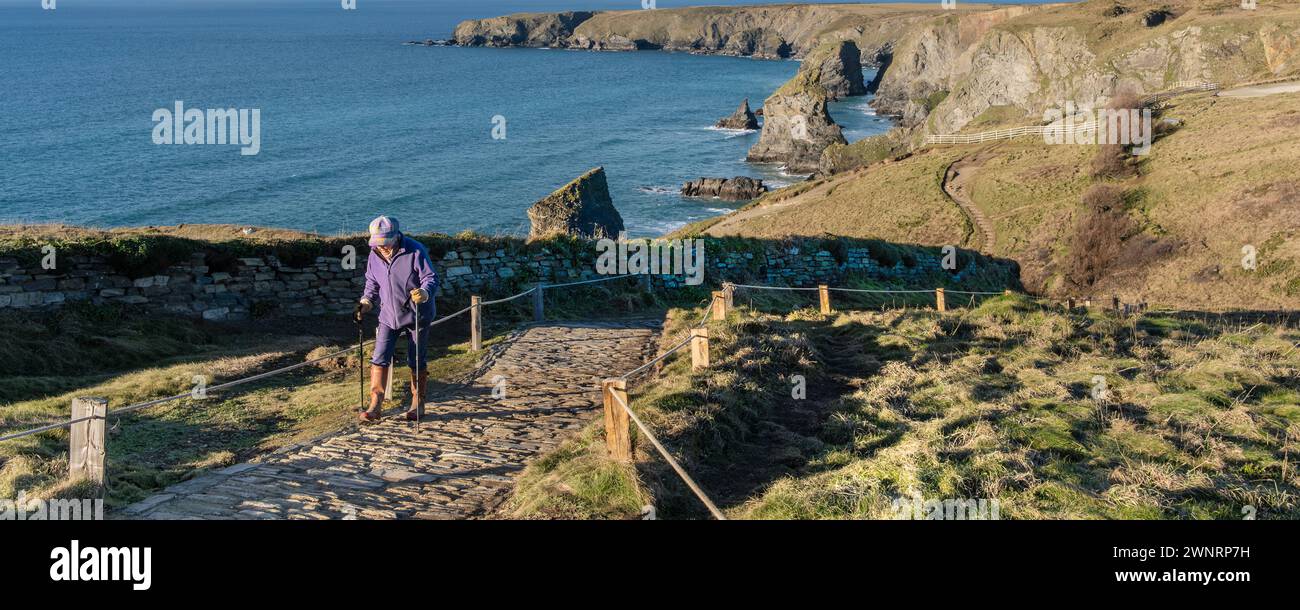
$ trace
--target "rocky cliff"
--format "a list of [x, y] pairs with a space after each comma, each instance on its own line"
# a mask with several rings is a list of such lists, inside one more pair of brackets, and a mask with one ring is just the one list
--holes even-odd
[[469, 46], [517, 46], [612, 50], [634, 50], [649, 49], [771, 58], [801, 57], [823, 42], [834, 40], [851, 40], [868, 53], [862, 58], [870, 63], [914, 21], [943, 12], [938, 6], [898, 5], [844, 5], [781, 5], [726, 7], [701, 7], [585, 13], [525, 14], [466, 21], [458, 25], [453, 36], [458, 44]]
[[593, 16], [593, 12], [564, 12], [540, 14], [521, 14], [461, 22], [454, 31], [453, 38], [457, 44], [468, 46], [506, 47], [510, 46], [539, 47], [563, 46], [576, 27]]
[[589, 237], [614, 237], [624, 230], [624, 224], [620, 214], [614, 207], [609, 192], [603, 167], [596, 167], [535, 203], [526, 211], [531, 223], [530, 240], [561, 234]]
[[921, 125], [931, 133], [953, 133], [988, 113], [1006, 117], [1020, 116], [1022, 122], [1037, 122], [1046, 110], [1066, 103], [1100, 106], [1122, 88], [1148, 94], [1172, 88], [1181, 81], [1212, 82], [1225, 85], [1296, 74], [1300, 22], [1295, 2], [1253, 11], [1208, 0], [1159, 1], [1097, 0], [1075, 4], [1015, 7], [929, 19], [918, 23], [897, 41], [874, 102], [880, 113], [900, 115], [906, 125]]

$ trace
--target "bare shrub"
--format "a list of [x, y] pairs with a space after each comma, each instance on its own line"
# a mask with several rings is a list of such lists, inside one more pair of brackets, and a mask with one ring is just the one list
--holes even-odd
[[1091, 163], [1091, 176], [1096, 179], [1123, 179], [1132, 177], [1137, 175], [1136, 167], [1124, 146], [1120, 144], [1103, 144]]
[[[1135, 162], [1124, 145], [1116, 143], [1102, 144], [1097, 154], [1092, 161], [1092, 177], [1096, 179], [1124, 179], [1138, 175]], [[1140, 97], [1132, 88], [1124, 88], [1117, 92], [1108, 105], [1109, 110], [1133, 110], [1142, 108], [1142, 102]]]
[[1118, 187], [1107, 185], [1093, 185], [1081, 196], [1085, 209], [1077, 222], [1071, 240], [1072, 257], [1067, 267], [1067, 279], [1078, 287], [1092, 287], [1122, 256], [1125, 238], [1135, 230], [1135, 225], [1125, 211], [1124, 191]]

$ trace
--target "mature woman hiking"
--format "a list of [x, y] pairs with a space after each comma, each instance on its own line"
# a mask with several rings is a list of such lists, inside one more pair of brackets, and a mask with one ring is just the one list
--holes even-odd
[[[371, 402], [369, 409], [360, 413], [362, 422], [374, 422], [380, 420], [387, 376], [399, 335], [405, 330], [408, 337], [408, 363], [411, 369], [412, 404], [405, 418], [414, 421], [417, 417], [417, 410], [425, 395], [428, 376], [426, 362], [430, 323], [434, 320], [435, 306], [432, 298], [438, 286], [438, 279], [425, 247], [401, 233], [398, 219], [381, 215], [370, 223], [369, 254], [365, 278], [365, 288], [356, 312], [358, 321], [378, 303], [379, 311], [375, 345], [371, 362]], [[414, 310], [417, 306], [421, 328], [417, 342], [414, 333], [417, 317]]]

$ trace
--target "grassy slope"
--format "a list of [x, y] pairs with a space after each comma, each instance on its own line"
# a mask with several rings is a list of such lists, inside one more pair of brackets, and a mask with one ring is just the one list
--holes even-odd
[[[784, 314], [743, 311], [711, 329], [714, 369], [693, 374], [684, 360], [671, 361], [658, 379], [632, 391], [634, 407], [731, 518], [890, 518], [893, 498], [918, 494], [928, 499], [997, 498], [1002, 518], [1241, 518], [1243, 506], [1254, 506], [1260, 518], [1300, 518], [1300, 482], [1293, 455], [1300, 437], [1299, 331], [1263, 324], [1216, 324], [1152, 313], [1136, 321], [1049, 311], [1028, 300], [1008, 296], [944, 315], [920, 310], [845, 313], [824, 317], [807, 308]], [[705, 517], [698, 504], [640, 439], [634, 465], [616, 465], [604, 458], [599, 425], [529, 469], [507, 515], [521, 517], [629, 518], [644, 504], [654, 503], [661, 517]], [[795, 374], [807, 381], [807, 400], [790, 397]], [[1102, 402], [1091, 398], [1096, 376], [1104, 377], [1109, 393]], [[775, 313], [800, 304], [792, 300], [756, 304]]]
[[706, 229], [708, 235], [741, 235], [750, 237], [777, 238], [788, 236], [817, 236], [825, 234], [853, 237], [875, 236], [886, 240], [934, 246], [963, 243], [969, 228], [960, 209], [946, 198], [940, 187], [943, 172], [956, 155], [950, 151], [938, 151], [897, 162], [794, 186], [790, 192], [780, 191], [763, 198], [735, 213], [712, 222], [693, 225], [692, 230]]
[[[1300, 145], [1293, 136], [1300, 130], [1300, 93], [1242, 99], [1199, 95], [1175, 99], [1163, 116], [1184, 121], [1184, 126], [1155, 144], [1151, 154], [1141, 162], [1141, 177], [1120, 184], [1136, 194], [1131, 214], [1147, 234], [1177, 246], [1174, 254], [1159, 260], [1132, 260], [1094, 288], [1097, 294], [1115, 292], [1129, 300], [1143, 300], [1185, 308], [1295, 309], [1300, 300], [1300, 219], [1293, 168], [1300, 165]], [[775, 192], [733, 215], [695, 225], [710, 233], [770, 237], [827, 233], [926, 244], [962, 243], [967, 230], [966, 218], [943, 196], [938, 179], [948, 162], [991, 146], [992, 157], [975, 177], [973, 200], [994, 221], [997, 239], [993, 254], [1019, 260], [1025, 285], [1034, 290], [1079, 294], [1061, 284], [1061, 270], [1072, 255], [1068, 244], [1082, 192], [1093, 182], [1088, 169], [1097, 147], [1073, 145], [1050, 146], [1029, 138], [993, 145], [932, 148], [903, 160], [831, 177], [794, 194]], [[1249, 243], [1260, 252], [1259, 269], [1251, 273], [1240, 268], [1241, 248]]]

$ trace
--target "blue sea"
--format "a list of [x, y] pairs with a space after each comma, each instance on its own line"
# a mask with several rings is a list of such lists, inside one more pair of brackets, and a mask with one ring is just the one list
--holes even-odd
[[[638, 8], [639, 0], [357, 0], [357, 10], [343, 10], [338, 0], [207, 1], [57, 0], [56, 10], [41, 10], [41, 0], [0, 0], [0, 222], [60, 222], [103, 227], [192, 223], [223, 223], [288, 227], [330, 234], [364, 230], [369, 219], [381, 213], [398, 216], [408, 229], [454, 233], [468, 229], [490, 234], [527, 233], [526, 207], [588, 169], [604, 165], [614, 201], [633, 236], [655, 235], [737, 207], [713, 200], [684, 199], [677, 194], [683, 181], [704, 176], [755, 175], [778, 187], [799, 179], [774, 167], [746, 164], [743, 156], [759, 135], [710, 129], [747, 97], [755, 107], [798, 69], [798, 63], [656, 52], [609, 53], [532, 49], [495, 49], [407, 46], [405, 40], [448, 37], [462, 19], [529, 11]], [[242, 156], [237, 146], [170, 146], [153, 144], [153, 112], [182, 100], [187, 108], [260, 109], [261, 149], [258, 155]], [[851, 141], [885, 131], [891, 124], [871, 111], [865, 98], [851, 98], [830, 108]], [[505, 139], [492, 138], [497, 115], [505, 119]], [[684, 4], [660, 0], [659, 8]]]

